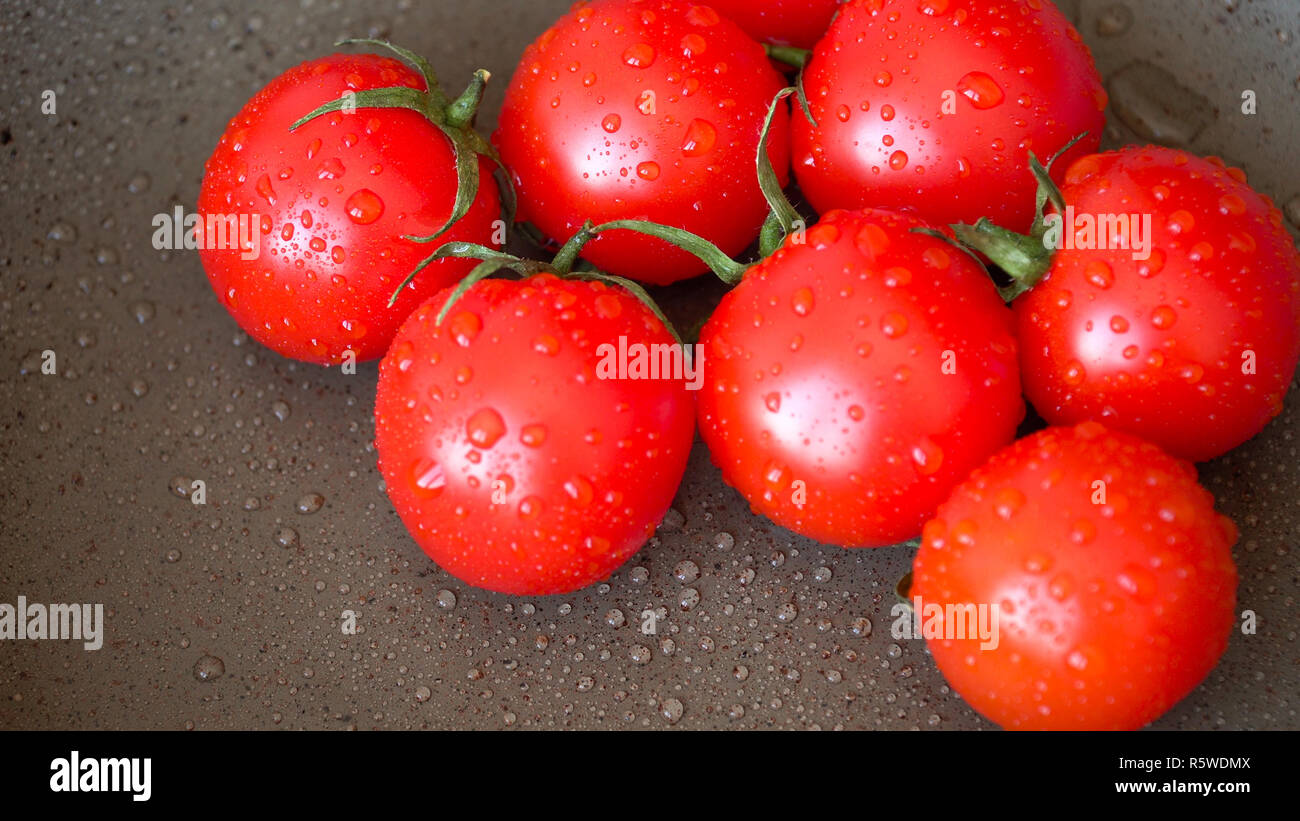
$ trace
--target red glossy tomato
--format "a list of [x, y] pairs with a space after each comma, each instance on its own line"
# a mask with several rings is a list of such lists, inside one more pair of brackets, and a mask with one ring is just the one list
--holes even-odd
[[[1082, 158], [1068, 169], [1064, 191], [1072, 246], [1057, 251], [1043, 280], [1014, 302], [1026, 393], [1037, 411], [1055, 425], [1094, 419], [1153, 441], [1177, 456], [1198, 461], [1215, 457], [1251, 438], [1279, 413], [1300, 358], [1300, 257], [1275, 205], [1246, 184], [1243, 172], [1169, 148], [1134, 148]], [[1099, 242], [1097, 224], [1124, 219], [1133, 239], [1149, 230], [1146, 250]]]
[[710, 0], [708, 5], [735, 22], [754, 39], [776, 45], [787, 45], [808, 49], [813, 47], [826, 31], [840, 4], [840, 0]]
[[[644, 219], [681, 228], [702, 236], [735, 256], [755, 239], [768, 210], [757, 181], [755, 164], [763, 120], [784, 79], [769, 63], [761, 46], [711, 8], [673, 0], [601, 0], [579, 3], [526, 50], [510, 84], [494, 141], [514, 178], [519, 200], [519, 216], [558, 242], [570, 238], [586, 220]], [[609, 231], [587, 245], [582, 255], [604, 271], [662, 285], [706, 271], [697, 258], [658, 239], [627, 231]], [[783, 104], [770, 131], [769, 154], [782, 183], [788, 178], [788, 115]]]
[[[674, 341], [665, 327], [642, 303], [621, 288], [545, 275], [521, 281], [485, 280], [474, 285], [453, 305], [441, 326], [435, 320], [451, 289], [424, 304], [406, 321], [380, 366], [375, 412], [378, 459], [393, 505], [417, 542], [441, 567], [469, 584], [506, 594], [541, 595], [573, 591], [606, 578], [645, 542], [666, 512], [682, 478], [693, 435], [694, 403], [683, 379], [636, 370], [637, 345], [671, 347]], [[621, 339], [628, 353], [621, 372], [616, 361]]]
[[936, 663], [951, 685], [976, 710], [1007, 729], [1137, 729], [1159, 717], [1204, 679], [1224, 651], [1233, 625], [1237, 574], [1230, 553], [1238, 533], [1230, 520], [1214, 511], [1212, 495], [1197, 483], [1195, 468], [1148, 443], [1089, 421], [1074, 428], [1049, 428], [1017, 442], [974, 471], [925, 526], [910, 595], [920, 602], [921, 625]]
[[[409, 273], [436, 247], [407, 241], [402, 235], [426, 236], [439, 230], [451, 215], [458, 185], [451, 144], [441, 131], [420, 114], [407, 109], [358, 107], [354, 112], [324, 114], [290, 132], [292, 123], [345, 93], [392, 86], [425, 89], [422, 76], [393, 58], [364, 55], [337, 55], [306, 62], [282, 74], [254, 96], [231, 121], [206, 166], [197, 209], [205, 224], [224, 215], [253, 220], [258, 239], [255, 259], [238, 247], [218, 248], [217, 234], [201, 231], [201, 259], [213, 289], [240, 326], [261, 343], [283, 355], [320, 364], [338, 364], [351, 354], [358, 362], [383, 355], [400, 323], [423, 301], [466, 274], [475, 265], [471, 260], [446, 259], [426, 267], [390, 308], [387, 301]], [[479, 193], [468, 214], [443, 236], [444, 241], [461, 240], [491, 245], [500, 207], [491, 161], [481, 156]]]
[[982, 216], [1012, 230], [1028, 230], [1033, 217], [1036, 186], [1026, 159], [1031, 149], [1043, 162], [1084, 131], [1089, 135], [1065, 155], [1064, 162], [1097, 149], [1104, 124], [1106, 93], [1086, 47], [1066, 18], [1049, 2], [1027, 0], [854, 0], [845, 4], [806, 68], [803, 81], [817, 127], [797, 116], [793, 124], [793, 158], [796, 176], [804, 194], [818, 212], [833, 208], [884, 207], [908, 209], [935, 223], [973, 222]]
[[851, 547], [890, 545], [916, 535], [935, 508], [970, 470], [1012, 439], [1023, 412], [1010, 314], [986, 274], [969, 256], [937, 238], [912, 231], [927, 224], [911, 216], [874, 209], [866, 212], [828, 212], [805, 238], [793, 233], [776, 253], [749, 269], [740, 283], [725, 296], [699, 337], [706, 359], [698, 410], [701, 432], [726, 482], [741, 492], [755, 510], [783, 526], [819, 541]]

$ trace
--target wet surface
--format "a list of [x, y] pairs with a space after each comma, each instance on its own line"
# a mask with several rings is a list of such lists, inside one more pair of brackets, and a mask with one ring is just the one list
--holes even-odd
[[[908, 548], [853, 552], [809, 542], [751, 515], [696, 444], [683, 487], [657, 537], [606, 583], [566, 596], [518, 599], [468, 588], [433, 565], [407, 536], [381, 488], [371, 439], [375, 363], [349, 375], [283, 359], [250, 341], [217, 304], [194, 252], [153, 249], [153, 215], [194, 206], [205, 160], [230, 116], [275, 73], [326, 52], [340, 36], [389, 36], [429, 57], [451, 87], [482, 64], [496, 75], [479, 122], [489, 131], [517, 54], [569, 3], [526, 0], [475, 11], [463, 3], [271, 4], [5, 3], [0, 9], [8, 92], [0, 110], [2, 219], [0, 263], [0, 601], [102, 602], [107, 625], [103, 649], [86, 652], [77, 641], [7, 641], [0, 644], [0, 728], [369, 728], [373, 727], [988, 728], [945, 684], [921, 642], [890, 637], [894, 584], [911, 563]], [[1286, 206], [1293, 230], [1300, 216], [1300, 167], [1292, 157], [1300, 107], [1300, 7], [1289, 0], [1062, 4], [1093, 48], [1113, 99], [1109, 145], [1146, 133], [1242, 164], [1259, 188]], [[1202, 468], [1202, 478], [1241, 529], [1239, 606], [1258, 614], [1256, 635], [1234, 634], [1228, 652], [1207, 681], [1155, 725], [1164, 728], [1297, 728], [1296, 543], [1300, 531], [1295, 392], [1282, 415], [1248, 445]], [[682, 328], [700, 320], [722, 288], [702, 280], [662, 294]], [[1246, 90], [1254, 91], [1256, 114], [1240, 111]], [[41, 113], [46, 90], [54, 92], [56, 114]], [[58, 373], [43, 374], [50, 350]]]

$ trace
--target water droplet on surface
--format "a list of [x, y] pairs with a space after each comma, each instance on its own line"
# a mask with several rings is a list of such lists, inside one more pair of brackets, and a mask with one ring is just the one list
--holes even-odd
[[198, 659], [193, 668], [193, 675], [199, 682], [211, 682], [221, 677], [225, 672], [225, 666], [223, 660], [213, 655], [204, 655]]
[[624, 63], [630, 66], [645, 69], [654, 63], [656, 56], [656, 51], [651, 45], [644, 43], [637, 43], [627, 48], [623, 53], [622, 58]]
[[466, 434], [469, 441], [479, 448], [484, 449], [491, 448], [506, 432], [506, 427], [504, 421], [498, 412], [491, 408], [482, 408], [470, 417], [466, 425]]
[[1098, 16], [1096, 26], [1097, 33], [1102, 36], [1111, 37], [1121, 35], [1131, 27], [1134, 18], [1132, 11], [1122, 4], [1113, 4], [1102, 11]]
[[320, 510], [324, 503], [324, 498], [320, 493], [306, 493], [298, 499], [295, 505], [296, 512], [303, 515], [310, 515]]
[[661, 705], [660, 710], [660, 714], [668, 724], [673, 725], [677, 723], [682, 717], [684, 713], [684, 705], [677, 699], [671, 698], [664, 701]]
[[382, 214], [384, 210], [384, 202], [375, 192], [364, 188], [356, 191], [345, 201], [345, 209], [352, 222], [363, 225], [375, 222]]
[[1145, 61], [1139, 60], [1125, 66], [1111, 76], [1108, 85], [1111, 109], [1115, 116], [1143, 140], [1175, 147], [1188, 147], [1213, 120], [1214, 106], [1208, 98], [1181, 84], [1176, 76], [1164, 68]]
[[684, 154], [690, 157], [696, 157], [706, 154], [712, 150], [716, 144], [717, 138], [717, 129], [711, 122], [698, 118], [692, 120], [688, 127], [681, 147]]
[[445, 609], [451, 609], [455, 607], [457, 602], [457, 598], [452, 590], [444, 589], [440, 589], [435, 596], [435, 601], [438, 607]]
[[970, 101], [971, 105], [977, 109], [984, 110], [994, 108], [1003, 102], [1005, 95], [1003, 90], [993, 77], [983, 72], [975, 71], [966, 74], [958, 80], [957, 90]]

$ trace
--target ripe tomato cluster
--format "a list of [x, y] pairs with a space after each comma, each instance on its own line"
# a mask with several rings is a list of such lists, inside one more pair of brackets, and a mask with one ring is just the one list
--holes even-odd
[[[199, 236], [203, 264], [220, 301], [250, 334], [284, 355], [327, 365], [382, 357], [375, 408], [376, 444], [388, 494], [411, 535], [449, 573], [486, 590], [534, 595], [570, 592], [605, 578], [646, 542], [672, 502], [697, 427], [724, 479], [761, 515], [808, 538], [849, 548], [918, 543], [910, 596], [939, 669], [974, 708], [1006, 728], [1137, 728], [1155, 719], [1198, 684], [1223, 654], [1235, 615], [1235, 534], [1191, 466], [1249, 440], [1279, 413], [1300, 356], [1300, 257], [1275, 205], [1219, 160], [1150, 145], [1098, 153], [1107, 96], [1081, 36], [1048, 0], [811, 0], [700, 4], [684, 0], [582, 0], [526, 49], [509, 84], [498, 130], [487, 140], [472, 128], [486, 72], [451, 99], [422, 57], [382, 42], [396, 56], [334, 55], [294, 67], [258, 93], [232, 121], [208, 164], [198, 209], [205, 218], [255, 213], [262, 255]], [[646, 290], [712, 271], [732, 286], [691, 345], [684, 344]], [[505, 229], [513, 223], [555, 255], [544, 262], [503, 253]], [[979, 607], [996, 610], [999, 637], [975, 636], [963, 619]], [[810, 228], [781, 190], [793, 178], [818, 219]], [[1019, 439], [1027, 400], [1050, 426]]]

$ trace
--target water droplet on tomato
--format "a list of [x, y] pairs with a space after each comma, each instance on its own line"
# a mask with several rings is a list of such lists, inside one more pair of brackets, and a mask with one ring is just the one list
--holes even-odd
[[897, 150], [890, 154], [889, 163], [891, 169], [897, 171], [904, 169], [908, 162], [908, 156], [903, 150]]
[[1067, 385], [1076, 386], [1082, 383], [1086, 377], [1086, 372], [1082, 364], [1076, 360], [1071, 360], [1066, 365], [1062, 376]]
[[1174, 325], [1177, 319], [1177, 313], [1170, 305], [1160, 305], [1153, 310], [1151, 316], [1151, 324], [1156, 328], [1162, 330], [1168, 329]]
[[1023, 506], [1026, 502], [1026, 498], [1023, 492], [1015, 488], [1004, 488], [995, 495], [994, 508], [997, 515], [1004, 520], [1010, 520]]
[[1086, 265], [1084, 271], [1084, 275], [1088, 282], [1100, 289], [1109, 289], [1113, 283], [1114, 279], [1113, 271], [1109, 264], [1099, 260], [1094, 260]]
[[1195, 225], [1195, 218], [1191, 213], [1183, 209], [1179, 209], [1169, 216], [1167, 223], [1167, 227], [1170, 232], [1176, 234], [1181, 234], [1191, 230]]
[[413, 366], [415, 349], [413, 344], [407, 340], [402, 340], [394, 347], [392, 356], [397, 365], [399, 371], [406, 372]]
[[530, 424], [525, 426], [521, 429], [520, 440], [524, 445], [530, 447], [541, 447], [547, 439], [547, 428], [540, 424]]
[[322, 180], [329, 179], [337, 179], [343, 176], [345, 172], [345, 168], [341, 161], [337, 158], [330, 158], [323, 161], [317, 170], [317, 177]]
[[422, 458], [413, 462], [410, 467], [410, 477], [413, 490], [417, 496], [426, 499], [431, 499], [440, 495], [446, 483], [446, 479], [442, 466], [433, 459]]
[[594, 499], [594, 490], [590, 482], [580, 476], [575, 476], [563, 482], [563, 488], [566, 494], [580, 507], [588, 507]]
[[957, 82], [957, 90], [970, 101], [973, 107], [982, 110], [992, 109], [1003, 102], [1005, 94], [994, 78], [983, 72], [974, 71], [966, 74]]
[[553, 356], [558, 353], [560, 347], [559, 342], [553, 335], [545, 334], [534, 339], [532, 345], [534, 351], [541, 354], [549, 356]]
[[779, 392], [771, 392], [766, 395], [764, 399], [764, 403], [767, 410], [774, 413], [779, 412], [781, 404], [781, 396]]
[[269, 175], [264, 174], [260, 176], [255, 185], [255, 189], [258, 195], [264, 199], [269, 205], [275, 205], [276, 201], [276, 195], [271, 182]]
[[706, 27], [716, 25], [720, 20], [720, 16], [715, 10], [708, 6], [692, 6], [687, 13], [687, 21], [694, 25]]
[[682, 150], [685, 155], [693, 157], [705, 154], [713, 149], [717, 140], [717, 132], [715, 126], [708, 121], [701, 119], [694, 119], [688, 126], [682, 146]]
[[656, 51], [652, 46], [646, 43], [637, 43], [627, 48], [623, 53], [622, 58], [624, 63], [635, 68], [646, 68], [654, 63], [656, 56]]
[[688, 58], [697, 57], [703, 54], [707, 49], [707, 42], [704, 37], [696, 33], [688, 33], [681, 39], [680, 43], [684, 56]]
[[375, 222], [382, 215], [384, 208], [384, 202], [375, 192], [364, 188], [356, 191], [346, 200], [345, 207], [349, 217], [354, 223], [363, 225]]
[[478, 315], [469, 311], [460, 311], [451, 319], [450, 328], [453, 337], [460, 346], [468, 347], [482, 329], [482, 320]]
[[806, 316], [812, 312], [814, 305], [814, 294], [810, 288], [804, 287], [795, 291], [791, 301], [792, 308], [797, 315], [802, 316]]
[[492, 408], [483, 408], [473, 414], [466, 423], [466, 433], [469, 441], [477, 447], [483, 449], [491, 448], [506, 432], [506, 426], [500, 414]]
[[881, 329], [885, 336], [892, 339], [896, 339], [904, 335], [908, 329], [908, 321], [906, 317], [900, 313], [895, 311], [890, 311], [881, 319]]
[[940, 469], [944, 456], [943, 450], [935, 443], [927, 437], [923, 437], [919, 443], [911, 449], [911, 457], [918, 473], [925, 476], [933, 475]]
[[637, 176], [645, 180], [650, 181], [657, 179], [660, 174], [660, 166], [655, 162], [651, 161], [647, 161], [638, 164], [636, 167]]

